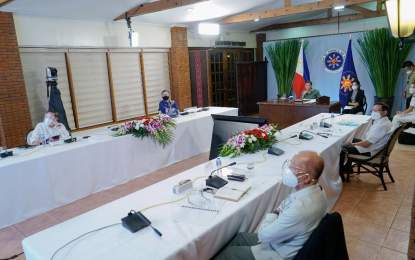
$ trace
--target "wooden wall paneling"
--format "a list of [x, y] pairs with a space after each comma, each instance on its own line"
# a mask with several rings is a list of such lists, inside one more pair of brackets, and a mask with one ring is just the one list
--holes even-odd
[[70, 59], [69, 54], [68, 52], [65, 52], [65, 57], [66, 61], [68, 78], [69, 82], [70, 93], [72, 105], [74, 116], [75, 125], [76, 129], [79, 129], [78, 115], [77, 111], [76, 100], [74, 90], [73, 79], [72, 75]]
[[142, 76], [143, 86], [143, 90], [145, 106], [145, 110], [146, 116], [149, 116], [148, 110], [147, 99], [146, 85], [145, 76], [145, 67], [143, 54], [143, 50], [142, 48], [140, 54], [141, 64]]
[[111, 57], [108, 49], [107, 52], [107, 62], [108, 70], [109, 82], [110, 92], [112, 111], [113, 121], [115, 122], [119, 121], [117, 119], [116, 107], [116, 103], [115, 99], [113, 81], [112, 72], [111, 61]]
[[208, 102], [209, 106], [212, 106], [212, 90], [211, 75], [210, 62], [209, 51], [207, 50], [205, 51], [206, 55], [206, 62], [207, 78], [208, 96]]

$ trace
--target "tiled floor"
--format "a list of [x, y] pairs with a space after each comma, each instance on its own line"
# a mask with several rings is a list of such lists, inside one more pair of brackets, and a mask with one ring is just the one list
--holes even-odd
[[[405, 146], [403, 150], [394, 149], [390, 164], [391, 170], [396, 182], [392, 183], [388, 182], [388, 191], [384, 191], [378, 178], [365, 174], [352, 177], [350, 183], [345, 183], [343, 191], [334, 209], [342, 215], [343, 219], [347, 245], [350, 259], [382, 259], [386, 260], [399, 259], [407, 259], [406, 253], [408, 245], [413, 192], [414, 188], [415, 162], [415, 151], [414, 147]], [[117, 199], [198, 165], [208, 160], [208, 153], [204, 153], [138, 178], [118, 186], [92, 195], [67, 205], [6, 228], [0, 229], [0, 259], [22, 252], [21, 241], [26, 237]], [[24, 260], [25, 256], [21, 255], [16, 260]]]

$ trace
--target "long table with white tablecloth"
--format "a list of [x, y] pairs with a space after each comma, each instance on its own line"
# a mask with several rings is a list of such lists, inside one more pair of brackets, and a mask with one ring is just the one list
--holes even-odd
[[[362, 137], [370, 126], [370, 116], [348, 116], [336, 117], [336, 121], [343, 120], [354, 121], [358, 126], [336, 126], [328, 139], [316, 136], [310, 141], [302, 140], [300, 145], [295, 139], [287, 140], [287, 143], [279, 143], [278, 148], [285, 150], [284, 154], [278, 157], [261, 152], [251, 155], [245, 155], [232, 159], [228, 157], [223, 159], [223, 165], [233, 162], [242, 163], [247, 162], [248, 158], [256, 161], [253, 177], [245, 182], [253, 188], [237, 202], [226, 201], [211, 223], [205, 226], [174, 221], [173, 217], [180, 208], [181, 201], [144, 210], [143, 213], [164, 236], [159, 237], [148, 227], [134, 234], [120, 225], [115, 225], [87, 235], [61, 249], [53, 259], [109, 259], [209, 259], [238, 232], [246, 231], [253, 232], [257, 229], [266, 213], [271, 212], [292, 190], [281, 183], [281, 167], [284, 161], [292, 158], [295, 153], [302, 150], [312, 150], [321, 154], [326, 166], [319, 182], [328, 196], [328, 212], [332, 209], [342, 190], [342, 183], [338, 173], [339, 157], [341, 144], [352, 140], [354, 136]], [[195, 180], [194, 187], [200, 186], [209, 172], [208, 164], [203, 164], [79, 216], [29, 237], [22, 241], [27, 260], [49, 260], [56, 251], [70, 241], [92, 230], [118, 223], [131, 210], [141, 210], [154, 205], [183, 198], [184, 195], [173, 195], [172, 186], [187, 178]], [[319, 115], [282, 130], [280, 140], [303, 130], [311, 123], [320, 119]], [[240, 171], [246, 169], [246, 165], [238, 164], [234, 167]], [[202, 220], [204, 211], [197, 211]]]
[[11, 225], [56, 208], [70, 203], [94, 193], [110, 188], [177, 162], [210, 150], [213, 125], [211, 114], [231, 115], [237, 116], [237, 108], [229, 108], [211, 107], [209, 111], [195, 113], [191, 115], [180, 117], [176, 119], [177, 128], [172, 130], [175, 136], [174, 143], [164, 148], [154, 144], [150, 138], [139, 139], [130, 135], [118, 137], [112, 137], [113, 132], [106, 127], [74, 133], [74, 136], [80, 136], [91, 135], [88, 139], [77, 138], [81, 141], [74, 143], [49, 147], [40, 147], [30, 150], [22, 150], [14, 149], [14, 156], [0, 160], [0, 228]]

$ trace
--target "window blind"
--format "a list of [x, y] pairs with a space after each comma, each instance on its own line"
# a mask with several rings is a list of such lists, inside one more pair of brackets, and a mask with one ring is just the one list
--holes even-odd
[[145, 115], [145, 111], [143, 89], [141, 69], [140, 52], [134, 52], [124, 53], [118, 52], [113, 52], [111, 55], [111, 65], [115, 100], [117, 116], [118, 120], [128, 119]]
[[161, 92], [164, 90], [170, 90], [170, 77], [168, 56], [168, 52], [144, 52], [143, 55], [144, 63], [144, 67], [146, 88], [148, 111], [151, 115], [158, 112], [159, 103], [161, 100]]
[[82, 50], [70, 50], [69, 54], [75, 95], [78, 118], [79, 128], [81, 128], [106, 123], [113, 121], [112, 114], [111, 100], [109, 84], [108, 71], [106, 52], [97, 50], [92, 52], [86, 52]]
[[69, 126], [71, 129], [75, 129], [74, 117], [69, 87], [66, 63], [65, 55], [63, 51], [59, 52], [52, 52], [57, 50], [52, 50], [44, 52], [34, 51], [36, 52], [31, 52], [24, 49], [20, 49], [20, 54], [24, 78], [32, 122], [33, 127], [35, 127], [37, 123], [42, 122], [45, 114], [49, 107], [49, 101], [47, 97], [46, 76], [46, 67], [55, 67], [58, 71], [58, 88], [61, 93], [61, 97], [66, 114]]

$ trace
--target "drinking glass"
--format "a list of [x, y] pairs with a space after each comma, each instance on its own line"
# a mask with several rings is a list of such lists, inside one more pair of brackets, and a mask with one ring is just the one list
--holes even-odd
[[249, 170], [249, 174], [248, 176], [252, 178], [253, 176], [253, 170], [255, 167], [255, 162], [252, 160], [248, 160], [247, 165], [247, 169]]

